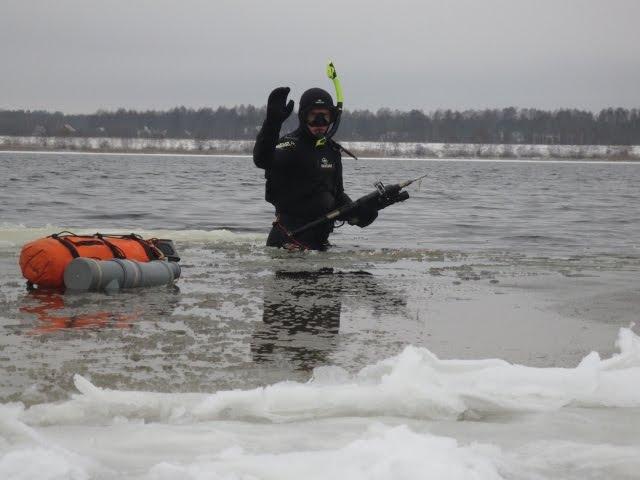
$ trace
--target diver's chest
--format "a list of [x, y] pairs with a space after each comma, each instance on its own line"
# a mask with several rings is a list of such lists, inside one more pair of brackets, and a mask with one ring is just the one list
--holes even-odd
[[308, 158], [308, 165], [310, 169], [314, 170], [316, 174], [321, 175], [332, 175], [335, 173], [337, 166], [337, 161], [334, 155], [331, 155], [331, 152], [326, 152], [318, 151], [312, 153]]

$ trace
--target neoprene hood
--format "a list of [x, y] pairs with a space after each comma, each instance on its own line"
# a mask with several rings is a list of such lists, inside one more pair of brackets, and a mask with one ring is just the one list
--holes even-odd
[[298, 117], [301, 125], [306, 124], [306, 116], [309, 111], [314, 108], [327, 108], [330, 110], [333, 121], [336, 115], [335, 108], [331, 95], [326, 91], [320, 88], [312, 88], [305, 91], [300, 98], [299, 104]]

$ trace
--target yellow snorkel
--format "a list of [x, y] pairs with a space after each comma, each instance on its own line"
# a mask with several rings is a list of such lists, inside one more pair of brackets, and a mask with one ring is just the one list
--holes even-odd
[[326, 73], [328, 77], [333, 83], [336, 94], [335, 118], [331, 129], [321, 138], [316, 141], [316, 146], [324, 145], [336, 133], [339, 126], [341, 115], [343, 110], [344, 98], [341, 84], [334, 65], [331, 61], [327, 64]]

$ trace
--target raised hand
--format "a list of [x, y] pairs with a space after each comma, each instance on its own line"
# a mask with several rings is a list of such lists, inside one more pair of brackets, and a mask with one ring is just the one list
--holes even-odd
[[278, 87], [270, 93], [267, 104], [267, 122], [281, 125], [289, 116], [293, 110], [295, 101], [291, 100], [286, 104], [287, 97], [290, 91], [290, 87]]

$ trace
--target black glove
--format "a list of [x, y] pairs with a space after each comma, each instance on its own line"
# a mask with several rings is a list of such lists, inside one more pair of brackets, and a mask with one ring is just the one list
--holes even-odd
[[359, 207], [353, 215], [347, 222], [351, 225], [356, 225], [361, 228], [367, 227], [369, 225], [378, 217], [378, 210], [373, 205], [365, 204]]
[[287, 97], [290, 91], [290, 87], [278, 87], [271, 92], [268, 99], [266, 123], [273, 125], [281, 126], [284, 121], [289, 117], [294, 107], [294, 101], [290, 100], [287, 104], [286, 101]]

